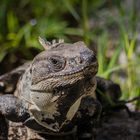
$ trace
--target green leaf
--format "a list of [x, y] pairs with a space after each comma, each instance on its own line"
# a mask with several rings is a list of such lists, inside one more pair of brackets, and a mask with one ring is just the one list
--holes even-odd
[[16, 30], [18, 26], [18, 22], [17, 18], [12, 11], [9, 11], [7, 14], [7, 24], [9, 32], [15, 32], [15, 30]]
[[131, 59], [133, 54], [134, 54], [134, 50], [136, 42], [136, 35], [134, 35], [134, 36], [130, 42], [130, 43], [127, 56], [128, 56], [128, 59]]
[[119, 47], [115, 50], [114, 49], [114, 53], [111, 59], [110, 60], [109, 65], [108, 63], [107, 69], [111, 69], [115, 66], [119, 56], [120, 52], [122, 49], [123, 48]]

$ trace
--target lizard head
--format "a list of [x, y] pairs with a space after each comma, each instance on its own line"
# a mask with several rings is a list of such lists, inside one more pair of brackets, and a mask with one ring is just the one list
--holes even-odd
[[45, 91], [55, 89], [55, 88], [68, 87], [85, 78], [89, 77], [93, 77], [97, 72], [98, 65], [95, 53], [91, 50], [87, 48], [83, 41], [77, 42], [73, 44], [64, 43], [61, 39], [58, 43], [55, 42], [51, 43], [47, 42], [41, 38], [40, 37], [40, 42], [46, 50], [44, 51], [35, 57], [32, 64], [32, 70], [31, 68], [32, 74], [32, 89], [39, 90], [43, 90]]
[[72, 120], [75, 114], [79, 107], [81, 100], [84, 95], [88, 94], [88, 89], [95, 89], [96, 85], [95, 80], [93, 83], [93, 88], [89, 83], [94, 77], [97, 72], [98, 65], [95, 53], [88, 48], [86, 46], [83, 42], [77, 42], [73, 44], [65, 43], [61, 40], [57, 42], [50, 43], [40, 38], [39, 40], [45, 49], [45, 50], [35, 57], [32, 63], [30, 68], [31, 78], [30, 96], [33, 106], [29, 110], [33, 115], [37, 122], [48, 129], [58, 132], [64, 127], [62, 126], [67, 126], [67, 120]]

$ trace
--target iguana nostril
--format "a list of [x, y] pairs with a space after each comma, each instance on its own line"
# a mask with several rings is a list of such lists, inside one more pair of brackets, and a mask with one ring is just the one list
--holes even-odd
[[79, 58], [79, 63], [82, 64], [84, 62], [82, 58]]
[[76, 62], [79, 64], [83, 64], [84, 61], [82, 57], [76, 57]]
[[97, 61], [96, 56], [94, 55], [92, 55], [90, 56], [88, 61], [90, 62], [88, 63], [93, 63]]

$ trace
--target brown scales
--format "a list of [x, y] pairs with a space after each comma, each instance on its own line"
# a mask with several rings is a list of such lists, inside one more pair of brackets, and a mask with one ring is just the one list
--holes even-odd
[[[0, 77], [0, 90], [1, 94], [8, 94], [14, 93], [14, 95], [6, 96], [0, 96], [0, 110], [1, 114], [5, 116], [10, 120], [11, 120], [11, 113], [15, 115], [15, 117], [12, 121], [19, 122], [20, 127], [16, 125], [10, 121], [9, 138], [10, 140], [12, 135], [14, 136], [15, 130], [13, 130], [13, 126], [18, 129], [15, 131], [23, 133], [22, 135], [18, 133], [18, 139], [28, 139], [34, 137], [40, 137], [37, 139], [42, 139], [47, 137], [46, 134], [50, 134], [50, 139], [56, 136], [56, 140], [57, 139], [65, 134], [67, 138], [68, 134], [75, 137], [75, 133], [70, 134], [77, 125], [77, 135], [80, 136], [85, 133], [90, 133], [94, 124], [92, 122], [98, 118], [98, 114], [100, 114], [101, 109], [101, 105], [96, 99], [95, 95], [96, 83], [96, 79], [97, 79], [97, 87], [104, 88], [104, 92], [110, 93], [110, 87], [115, 84], [100, 78], [96, 78], [94, 77], [97, 72], [98, 65], [95, 53], [86, 47], [86, 45], [82, 42], [77, 42], [73, 44], [64, 43], [63, 39], [58, 41], [59, 42], [54, 41], [51, 43], [39, 37], [39, 41], [45, 50], [35, 57], [32, 62], [24, 65]], [[6, 114], [4, 113], [9, 107], [11, 108], [10, 113]], [[106, 83], [111, 84], [105, 90], [104, 85]], [[36, 132], [43, 133], [43, 137], [39, 136]], [[7, 100], [8, 104], [4, 107], [4, 100]], [[15, 110], [18, 109], [18, 112], [14, 113], [11, 109]], [[2, 137], [6, 137], [7, 133]], [[24, 134], [26, 138], [22, 138]], [[26, 127], [21, 124], [25, 124], [27, 127]], [[12, 88], [8, 90], [11, 85]], [[17, 105], [13, 104], [11, 103], [16, 103]], [[28, 127], [33, 129], [27, 129]], [[120, 89], [118, 92], [120, 93]]]

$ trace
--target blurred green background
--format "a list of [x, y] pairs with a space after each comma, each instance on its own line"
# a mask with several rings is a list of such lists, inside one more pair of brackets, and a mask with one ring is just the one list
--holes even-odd
[[[92, 49], [97, 51], [98, 60], [99, 64], [99, 68], [98, 75], [112, 80], [120, 84], [123, 92], [122, 99], [130, 99], [136, 96], [140, 96], [140, 24], [140, 0], [19, 0], [1, 0], [0, 3], [0, 75], [22, 64], [28, 60], [30, 60], [43, 49], [38, 42], [38, 35], [46, 38], [50, 41], [53, 39], [64, 38], [66, 42], [75, 42], [80, 40], [84, 40], [87, 45]], [[139, 102], [135, 102], [137, 108], [139, 108]]]

